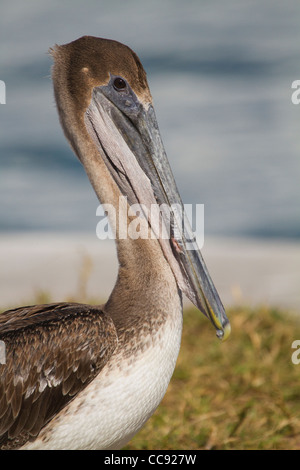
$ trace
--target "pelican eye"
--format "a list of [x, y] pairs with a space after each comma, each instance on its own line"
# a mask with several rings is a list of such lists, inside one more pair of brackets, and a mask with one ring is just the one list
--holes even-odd
[[119, 77], [115, 78], [115, 79], [113, 83], [114, 88], [118, 91], [122, 90], [126, 88], [126, 81], [123, 79]]

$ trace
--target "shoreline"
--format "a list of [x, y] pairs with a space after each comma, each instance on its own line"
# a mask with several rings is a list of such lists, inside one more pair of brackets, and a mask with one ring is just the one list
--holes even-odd
[[[0, 234], [0, 288], [1, 308], [9, 308], [34, 302], [36, 297], [43, 294], [49, 296], [52, 303], [72, 299], [83, 302], [93, 299], [97, 301], [106, 301], [113, 287], [117, 276], [118, 267], [114, 240], [98, 240], [95, 234], [73, 233], [28, 232], [30, 233], [10, 233]], [[300, 244], [293, 241], [264, 240], [240, 238], [225, 238], [206, 237], [203, 249], [201, 251], [225, 307], [244, 305], [250, 306], [265, 305], [300, 312]], [[190, 303], [185, 299], [185, 306]]]

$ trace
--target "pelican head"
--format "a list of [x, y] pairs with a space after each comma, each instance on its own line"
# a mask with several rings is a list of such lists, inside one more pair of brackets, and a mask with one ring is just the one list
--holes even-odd
[[[197, 246], [183, 210], [183, 205], [163, 145], [155, 115], [152, 99], [144, 69], [137, 55], [128, 47], [118, 42], [89, 36], [85, 36], [64, 46], [56, 46], [51, 52], [54, 58], [53, 78], [57, 104], [65, 134], [82, 163], [101, 202], [105, 204], [105, 194], [101, 193], [101, 182], [97, 178], [96, 167], [104, 163], [114, 184], [118, 187], [121, 194], [127, 197], [128, 205], [139, 204], [143, 209], [143, 216], [147, 218], [151, 231], [158, 234], [158, 225], [149, 216], [153, 205], [164, 207], [164, 225], [170, 224], [170, 237], [157, 236], [163, 253], [173, 273], [179, 288], [212, 322], [217, 331], [217, 336], [223, 340], [227, 338], [230, 332], [230, 325], [221, 301]], [[61, 83], [67, 84], [67, 90], [62, 91]]]

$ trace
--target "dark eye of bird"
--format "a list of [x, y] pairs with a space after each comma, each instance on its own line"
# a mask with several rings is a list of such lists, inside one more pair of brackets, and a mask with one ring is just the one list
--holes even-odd
[[115, 89], [118, 91], [118, 90], [122, 90], [122, 89], [126, 88], [126, 84], [125, 80], [119, 77], [115, 79], [113, 84]]

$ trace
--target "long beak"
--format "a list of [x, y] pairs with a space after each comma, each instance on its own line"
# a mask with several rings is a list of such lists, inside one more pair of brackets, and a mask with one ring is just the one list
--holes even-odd
[[184, 209], [162, 142], [154, 110], [150, 103], [146, 109], [134, 95], [135, 106], [127, 110], [112, 94], [107, 86], [94, 88], [90, 105], [86, 112], [85, 119], [86, 126], [119, 187], [121, 192], [128, 197], [129, 204], [137, 203], [142, 204], [148, 208], [148, 215], [151, 211], [150, 206], [156, 205], [163, 208], [163, 217], [169, 238], [162, 237], [158, 226], [154, 224], [152, 218], [149, 222], [161, 245], [164, 254], [175, 276], [178, 286], [189, 299], [209, 318], [217, 331], [217, 336], [224, 341], [230, 335], [230, 325], [223, 306], [216, 289], [211, 279], [185, 214]]

